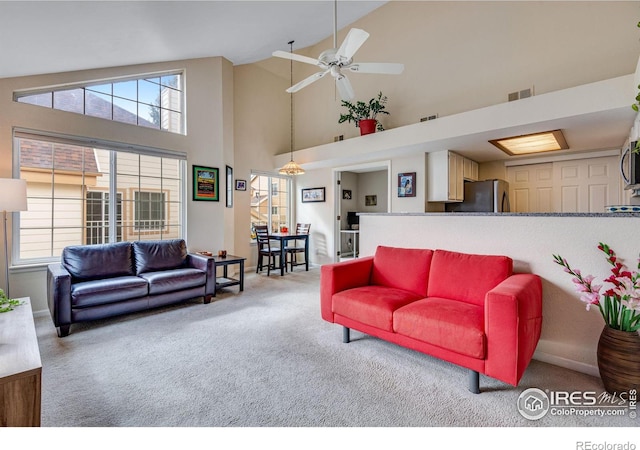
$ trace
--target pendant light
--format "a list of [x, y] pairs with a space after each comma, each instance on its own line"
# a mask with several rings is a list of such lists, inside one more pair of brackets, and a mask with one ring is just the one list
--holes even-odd
[[[305, 173], [304, 169], [297, 164], [293, 159], [294, 137], [294, 112], [293, 93], [290, 93], [290, 150], [291, 158], [289, 162], [282, 167], [279, 171], [280, 174], [291, 175], [300, 175]], [[293, 59], [290, 62], [290, 85], [293, 85]], [[291, 52], [293, 52], [293, 45], [294, 41], [293, 40], [287, 43], [290, 45]]]

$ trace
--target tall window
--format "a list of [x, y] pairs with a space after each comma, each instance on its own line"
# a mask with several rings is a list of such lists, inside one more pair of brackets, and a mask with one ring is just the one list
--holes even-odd
[[186, 165], [183, 155], [168, 155], [158, 151], [158, 155], [123, 151], [93, 143], [89, 146], [83, 142], [16, 132], [15, 141], [20, 163], [20, 178], [27, 180], [28, 211], [20, 212], [18, 252], [21, 263], [44, 261], [59, 258], [63, 248], [68, 245], [93, 244], [122, 241], [178, 238], [183, 236], [184, 198]]
[[40, 91], [19, 92], [14, 94], [15, 101], [40, 106], [121, 122], [183, 134], [183, 98], [182, 77], [181, 73], [168, 73], [163, 75], [143, 76], [134, 79], [114, 80], [109, 82], [89, 83], [72, 87], [65, 86], [44, 92]]
[[265, 174], [253, 173], [251, 176], [250, 186], [251, 192], [251, 226], [258, 225], [269, 225], [271, 231], [277, 231], [283, 226], [289, 227], [291, 220], [291, 181], [289, 177], [272, 174]]

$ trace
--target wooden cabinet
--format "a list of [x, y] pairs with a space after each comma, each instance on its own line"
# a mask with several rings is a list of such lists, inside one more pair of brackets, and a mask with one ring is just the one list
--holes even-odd
[[450, 151], [428, 153], [427, 175], [428, 177], [427, 185], [428, 191], [427, 200], [434, 202], [458, 202], [463, 200], [464, 192], [464, 179], [477, 181], [478, 177], [478, 165], [476, 162]]
[[463, 158], [464, 162], [463, 163], [463, 176], [464, 180], [473, 181], [478, 181], [478, 163], [472, 160], [467, 158]]
[[42, 367], [33, 318], [32, 310], [29, 298], [23, 298], [24, 304], [9, 312], [0, 314], [0, 426], [9, 427], [40, 426], [41, 414], [41, 373]]

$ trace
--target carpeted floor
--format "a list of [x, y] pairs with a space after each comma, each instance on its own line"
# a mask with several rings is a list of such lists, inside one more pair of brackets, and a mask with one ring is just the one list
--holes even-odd
[[138, 314], [73, 326], [69, 337], [58, 339], [49, 316], [37, 317], [36, 324], [43, 366], [42, 423], [44, 427], [528, 427], [618, 427], [637, 426], [639, 422], [626, 417], [546, 416], [534, 422], [521, 416], [516, 408], [519, 395], [530, 386], [551, 391], [602, 391], [600, 379], [533, 360], [518, 388], [481, 376], [481, 395], [471, 394], [467, 389], [467, 370], [422, 354], [352, 331], [352, 343], [342, 344], [342, 327], [322, 321], [319, 310], [319, 269], [299, 270], [284, 276], [247, 273], [244, 292], [239, 294], [236, 287], [222, 291], [214, 302], [206, 306], [199, 300]]

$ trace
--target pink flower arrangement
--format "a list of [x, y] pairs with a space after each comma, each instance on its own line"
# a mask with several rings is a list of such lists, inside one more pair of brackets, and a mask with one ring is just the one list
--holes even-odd
[[623, 263], [619, 261], [614, 251], [607, 244], [599, 243], [598, 249], [605, 253], [607, 260], [612, 267], [610, 276], [602, 281], [610, 284], [609, 288], [601, 293], [603, 284], [594, 284], [595, 277], [591, 275], [583, 276], [580, 271], [571, 267], [567, 261], [559, 255], [553, 255], [554, 262], [564, 267], [564, 271], [573, 276], [572, 280], [577, 292], [581, 293], [580, 300], [585, 303], [588, 311], [593, 305], [598, 308], [605, 322], [609, 327], [623, 331], [638, 331], [640, 327], [640, 272], [640, 260], [638, 261], [637, 270], [632, 272]]

